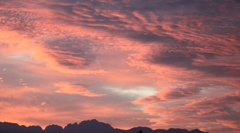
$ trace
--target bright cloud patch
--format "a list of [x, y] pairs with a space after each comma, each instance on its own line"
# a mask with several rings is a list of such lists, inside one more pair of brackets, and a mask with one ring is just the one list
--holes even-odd
[[157, 93], [157, 89], [152, 87], [142, 86], [134, 87], [130, 88], [120, 87], [107, 86], [109, 87], [105, 87], [105, 89], [116, 94], [128, 96], [139, 97], [147, 96], [152, 95], [156, 93]]

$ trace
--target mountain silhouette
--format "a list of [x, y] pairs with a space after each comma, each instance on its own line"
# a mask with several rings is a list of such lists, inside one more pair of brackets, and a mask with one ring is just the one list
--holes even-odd
[[136, 133], [143, 133], [141, 129], [139, 132]]
[[196, 129], [189, 131], [185, 129], [173, 128], [171, 128], [167, 130], [163, 129], [159, 129], [153, 130], [151, 128], [145, 127], [135, 127], [128, 130], [117, 129], [112, 127], [111, 125], [106, 123], [100, 122], [95, 119], [91, 119], [93, 120], [88, 120], [80, 122], [79, 124], [77, 123], [69, 124], [63, 128], [60, 126], [52, 124], [54, 125], [51, 125], [47, 126], [44, 130], [39, 126], [31, 126], [27, 127], [22, 125], [22, 126], [19, 125], [15, 123], [5, 122], [0, 122], [0, 133], [208, 133], [206, 132], [201, 131], [198, 129]]
[[64, 129], [60, 126], [56, 125], [52, 124], [54, 125], [50, 125], [46, 127], [43, 133], [56, 133], [57, 132], [58, 133]]

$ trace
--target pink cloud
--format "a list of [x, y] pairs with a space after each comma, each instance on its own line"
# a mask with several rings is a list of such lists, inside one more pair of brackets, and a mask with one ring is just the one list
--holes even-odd
[[59, 93], [74, 94], [85, 96], [90, 97], [97, 97], [106, 95], [104, 94], [100, 94], [94, 93], [84, 87], [80, 85], [75, 85], [68, 82], [61, 82], [59, 83], [55, 83], [54, 85], [55, 87], [59, 87], [61, 89], [56, 90], [55, 92]]
[[[167, 106], [150, 105], [144, 108], [143, 107], [143, 111], [152, 115], [157, 115], [160, 117], [151, 119], [152, 122], [155, 122], [154, 126], [175, 127], [195, 128], [193, 127], [197, 126], [200, 128], [210, 130], [214, 130], [214, 128], [218, 128], [221, 127], [222, 129], [231, 128], [237, 130], [239, 130], [239, 111], [232, 108], [228, 105], [234, 105], [238, 106], [239, 104], [239, 93], [238, 91], [234, 93], [225, 94], [224, 96], [221, 96], [213, 98], [204, 98], [197, 100], [189, 100], [187, 104], [182, 105], [174, 106], [167, 107]], [[208, 129], [208, 124], [212, 124], [212, 129]]]

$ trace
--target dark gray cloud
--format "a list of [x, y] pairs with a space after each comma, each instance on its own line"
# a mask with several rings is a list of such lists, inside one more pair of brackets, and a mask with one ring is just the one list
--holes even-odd
[[177, 42], [177, 39], [173, 38], [175, 37], [169, 36], [160, 36], [155, 34], [149, 33], [137, 33], [135, 34], [131, 34], [127, 36], [129, 39], [133, 39], [133, 40], [142, 42], [143, 43], [159, 42], [171, 43], [176, 42]]
[[164, 52], [166, 53], [160, 52], [159, 55], [152, 55], [151, 59], [149, 61], [152, 63], [157, 64], [170, 65], [168, 66], [179, 67], [184, 68], [188, 70], [196, 70], [204, 72], [208, 74], [211, 74], [215, 76], [228, 77], [240, 77], [240, 73], [239, 66], [235, 66], [217, 65], [207, 65], [209, 64], [196, 65], [194, 64], [194, 60], [200, 58], [197, 56], [201, 55], [206, 59], [216, 58], [219, 55], [212, 53], [183, 53], [186, 51], [181, 51], [183, 52]]
[[193, 87], [195, 88], [186, 88], [188, 89], [184, 88], [177, 88], [170, 91], [165, 94], [165, 97], [168, 99], [177, 99], [191, 96], [195, 95], [199, 93], [201, 89], [197, 87]]

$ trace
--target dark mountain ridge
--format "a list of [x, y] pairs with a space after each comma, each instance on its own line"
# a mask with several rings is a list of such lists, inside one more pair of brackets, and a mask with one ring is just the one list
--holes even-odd
[[22, 126], [19, 125], [15, 123], [4, 122], [0, 122], [0, 133], [135, 133], [140, 131], [140, 130], [144, 133], [206, 133], [208, 132], [199, 131], [201, 130], [197, 129], [189, 131], [185, 129], [171, 128], [167, 130], [161, 129], [152, 130], [151, 128], [145, 127], [135, 127], [128, 130], [117, 129], [112, 127], [110, 124], [96, 121], [98, 120], [92, 119], [94, 120], [89, 120], [83, 121], [78, 124], [77, 123], [71, 124], [69, 124], [63, 128], [61, 126], [55, 125], [51, 125], [47, 126], [44, 130], [39, 126], [31, 126], [27, 127], [22, 125]]

